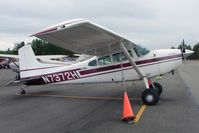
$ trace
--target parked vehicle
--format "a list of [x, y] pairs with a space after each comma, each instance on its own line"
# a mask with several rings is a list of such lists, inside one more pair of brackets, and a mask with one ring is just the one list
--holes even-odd
[[0, 70], [1, 68], [5, 69], [10, 68], [9, 66], [10, 62], [9, 59], [6, 59], [0, 62]]

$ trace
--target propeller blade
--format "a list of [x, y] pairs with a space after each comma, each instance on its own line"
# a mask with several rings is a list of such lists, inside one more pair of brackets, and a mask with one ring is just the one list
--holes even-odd
[[185, 50], [185, 45], [184, 40], [183, 38], [182, 45], [182, 53], [183, 53], [187, 52]]

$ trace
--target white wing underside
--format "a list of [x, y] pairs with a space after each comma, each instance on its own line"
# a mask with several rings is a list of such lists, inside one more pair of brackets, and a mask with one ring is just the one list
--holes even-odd
[[[36, 56], [37, 59], [46, 60], [56, 59], [60, 58], [67, 57], [67, 55], [39, 55], [41, 56]], [[0, 54], [0, 57], [7, 58], [19, 58], [19, 56], [18, 55], [4, 54]]]
[[77, 19], [79, 20], [73, 20], [69, 21], [53, 26], [31, 36], [35, 36], [41, 39], [54, 44], [61, 47], [74, 52], [76, 53], [83, 54], [94, 55], [98, 56], [112, 53], [118, 51], [120, 51], [120, 42], [122, 41], [127, 49], [134, 48], [135, 46], [136, 45], [129, 40], [122, 36], [107, 29], [87, 20]]
[[19, 56], [17, 55], [5, 54], [0, 54], [0, 57], [7, 58], [19, 58]]

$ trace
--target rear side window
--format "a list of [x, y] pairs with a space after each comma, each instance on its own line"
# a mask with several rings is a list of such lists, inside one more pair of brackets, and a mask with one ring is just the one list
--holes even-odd
[[89, 62], [88, 66], [97, 66], [97, 60], [93, 60]]
[[[123, 61], [127, 60], [126, 56], [122, 53], [117, 53], [112, 55], [113, 57], [113, 62], [120, 62], [120, 56]], [[129, 53], [132, 58], [133, 56], [133, 55], [131, 51], [129, 49], [128, 53]]]
[[111, 59], [110, 56], [105, 56], [98, 59], [98, 64], [101, 65], [106, 65], [111, 63]]
[[120, 53], [117, 53], [112, 55], [113, 59], [113, 62], [120, 62]]

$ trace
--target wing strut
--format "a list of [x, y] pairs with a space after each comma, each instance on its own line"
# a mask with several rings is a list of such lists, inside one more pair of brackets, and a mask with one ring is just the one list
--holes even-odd
[[127, 58], [131, 64], [134, 68], [138, 75], [139, 75], [140, 79], [143, 79], [144, 83], [145, 83], [146, 89], [149, 89], [148, 79], [146, 75], [145, 77], [142, 72], [140, 70], [136, 64], [134, 60], [130, 55], [124, 45], [123, 42], [120, 42], [120, 46], [124, 54]]
[[121, 44], [121, 48], [124, 54], [127, 58], [131, 64], [135, 69], [135, 70], [139, 76], [141, 80], [142, 78], [143, 80], [144, 75], [142, 73], [139, 69], [135, 62], [128, 52], [123, 43], [121, 41], [120, 46]]
[[13, 63], [19, 68], [19, 65], [17, 65], [13, 58], [10, 58], [10, 61]]

